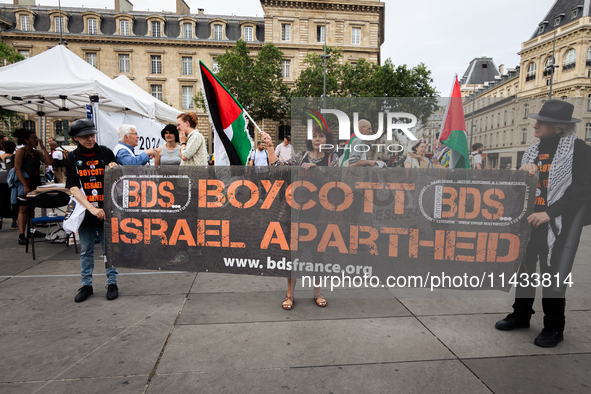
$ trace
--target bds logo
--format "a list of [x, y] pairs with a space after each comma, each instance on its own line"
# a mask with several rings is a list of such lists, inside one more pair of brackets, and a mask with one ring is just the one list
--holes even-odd
[[162, 175], [139, 176], [133, 175], [127, 175], [120, 178], [112, 185], [111, 192], [111, 198], [114, 206], [124, 212], [146, 212], [177, 213], [187, 208], [191, 199], [191, 180], [189, 176], [183, 175], [172, 176]]

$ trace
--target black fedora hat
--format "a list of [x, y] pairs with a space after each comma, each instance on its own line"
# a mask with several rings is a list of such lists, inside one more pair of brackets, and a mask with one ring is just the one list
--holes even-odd
[[175, 142], [179, 142], [179, 134], [176, 125], [171, 124], [167, 124], [161, 132], [162, 139], [163, 139], [166, 141], [165, 135], [166, 131], [171, 132], [175, 137]]
[[572, 104], [562, 100], [551, 99], [546, 101], [538, 114], [529, 114], [528, 117], [541, 121], [559, 123], [577, 123], [581, 122], [581, 119], [573, 118], [572, 115], [574, 108]]

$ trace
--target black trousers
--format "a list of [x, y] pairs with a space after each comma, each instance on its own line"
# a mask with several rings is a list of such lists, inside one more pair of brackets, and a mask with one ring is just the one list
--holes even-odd
[[[532, 308], [535, 299], [536, 287], [533, 286], [531, 274], [535, 273], [538, 260], [540, 264], [540, 275], [547, 274], [551, 274], [551, 280], [555, 282], [556, 278], [554, 276], [557, 272], [558, 263], [553, 259], [551, 266], [548, 266], [547, 258], [549, 250], [547, 241], [548, 227], [546, 224], [536, 229], [532, 229], [532, 233], [526, 249], [525, 257], [518, 272], [518, 276], [525, 272], [530, 280], [530, 286], [524, 287], [520, 286], [516, 287], [516, 299], [513, 305], [514, 313], [520, 317], [529, 320], [534, 312]], [[556, 331], [563, 332], [565, 325], [565, 293], [566, 287], [562, 286], [560, 290], [552, 290], [549, 286], [544, 288], [541, 284], [542, 290], [542, 304], [544, 315], [544, 327]], [[553, 248], [553, 257], [557, 256], [560, 249], [564, 243], [563, 237], [559, 236]], [[559, 279], [564, 282], [564, 277]]]

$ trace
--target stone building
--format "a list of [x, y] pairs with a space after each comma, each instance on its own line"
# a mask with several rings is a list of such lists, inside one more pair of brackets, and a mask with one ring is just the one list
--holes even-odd
[[[14, 0], [14, 5], [0, 5], [0, 38], [15, 48], [26, 57], [35, 55], [60, 43], [60, 32], [69, 49], [112, 78], [124, 74], [149, 93], [182, 111], [194, 111], [193, 97], [200, 88], [198, 60], [215, 70], [216, 57], [235, 45], [238, 38], [246, 41], [251, 52], [255, 55], [264, 43], [274, 43], [284, 54], [282, 65], [284, 83], [293, 84], [298, 77], [308, 52], [322, 52], [324, 43], [342, 48], [345, 61], [354, 63], [363, 58], [371, 62], [380, 63], [380, 48], [384, 40], [384, 20], [385, 4], [379, 0], [320, 0], [292, 1], [260, 0], [265, 14], [261, 17], [247, 17], [206, 14], [204, 8], [193, 14], [183, 0], [176, 0], [176, 12], [157, 13], [134, 10], [129, 0], [114, 0], [114, 9], [62, 8], [61, 13], [56, 7], [34, 6], [35, 0]], [[262, 122], [261, 126], [276, 140], [280, 140], [289, 127], [273, 122]], [[209, 122], [205, 114], [201, 113], [199, 129], [211, 144]], [[58, 134], [63, 128], [62, 119], [53, 119], [53, 130]], [[34, 127], [34, 119], [26, 121], [25, 127]]]
[[480, 86], [463, 86], [462, 90], [465, 95], [464, 108], [468, 137], [473, 130], [473, 141], [484, 143], [486, 157], [485, 168], [505, 168], [509, 165], [519, 168], [523, 153], [535, 140], [532, 127], [533, 121], [526, 115], [539, 112], [544, 101], [550, 98], [568, 100], [576, 107], [573, 116], [583, 120], [578, 125], [578, 136], [591, 144], [591, 44], [589, 37], [591, 30], [591, 3], [587, 0], [558, 0], [538, 25], [530, 38], [522, 43], [520, 52], [521, 60], [519, 65], [484, 83]]

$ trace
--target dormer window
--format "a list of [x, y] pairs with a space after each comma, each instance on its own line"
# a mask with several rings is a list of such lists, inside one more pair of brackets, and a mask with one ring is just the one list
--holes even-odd
[[559, 25], [564, 15], [565, 14], [560, 14], [556, 16], [554, 21], [554, 25], [555, 27]]
[[49, 12], [49, 16], [52, 23], [52, 31], [57, 33], [61, 32], [64, 33], [68, 33], [68, 22], [70, 15], [62, 10], [61, 15], [60, 16], [59, 10], [54, 10]]
[[180, 33], [178, 38], [187, 39], [193, 39], [195, 35], [196, 19], [189, 17], [185, 16], [180, 18], [179, 21], [180, 29]]
[[101, 34], [100, 25], [103, 17], [99, 14], [94, 12], [83, 12], [82, 15], [84, 22], [85, 29], [84, 33], [91, 35]]
[[214, 19], [210, 21], [211, 30], [210, 37], [214, 40], [219, 40], [217, 41], [226, 40], [225, 29], [227, 22], [221, 19]]
[[164, 28], [166, 20], [162, 16], [158, 15], [152, 15], [147, 18], [148, 24], [149, 29], [147, 35], [156, 38], [165, 37]]
[[242, 39], [247, 42], [252, 42], [256, 40], [256, 23], [252, 21], [244, 21], [240, 23], [242, 30]]
[[36, 13], [28, 9], [20, 8], [14, 11], [16, 19], [16, 29], [22, 31], [35, 31], [34, 24]]
[[538, 33], [538, 34], [542, 34], [544, 32], [545, 28], [548, 23], [548, 21], [544, 21], [539, 24]]
[[193, 29], [192, 24], [188, 23], [184, 23], [183, 26], [183, 38], [188, 39], [192, 39], [193, 37]]
[[578, 17], [580, 10], [584, 6], [580, 5], [576, 5], [578, 6], [573, 7], [571, 11], [571, 19]]
[[133, 36], [133, 25], [134, 17], [128, 14], [121, 13], [116, 15], [115, 14], [116, 28], [115, 35], [126, 36]]

